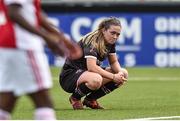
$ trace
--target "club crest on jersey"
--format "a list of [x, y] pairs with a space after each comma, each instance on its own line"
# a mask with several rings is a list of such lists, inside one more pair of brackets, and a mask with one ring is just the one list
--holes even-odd
[[90, 52], [93, 52], [94, 50], [94, 48], [92, 48], [91, 47]]
[[80, 70], [79, 68], [76, 72], [76, 74], [82, 72], [81, 68]]

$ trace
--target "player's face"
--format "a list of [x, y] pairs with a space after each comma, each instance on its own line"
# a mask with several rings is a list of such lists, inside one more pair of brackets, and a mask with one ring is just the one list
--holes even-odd
[[118, 39], [120, 34], [121, 28], [120, 26], [111, 25], [109, 28], [109, 29], [103, 31], [104, 36], [105, 40], [108, 44], [114, 44], [117, 40]]

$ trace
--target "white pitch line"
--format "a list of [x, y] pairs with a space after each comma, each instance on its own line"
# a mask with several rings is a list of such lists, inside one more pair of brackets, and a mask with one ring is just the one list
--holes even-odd
[[165, 81], [175, 81], [179, 80], [180, 82], [180, 77], [130, 77], [129, 80], [133, 80], [137, 81], [140, 80], [138, 81], [143, 80], [148, 80], [146, 81], [151, 80]]
[[152, 117], [146, 118], [132, 119], [126, 119], [124, 120], [128, 121], [126, 120], [131, 121], [144, 120], [158, 120], [162, 119], [160, 120], [166, 119], [170, 119], [171, 120], [175, 119], [180, 118], [180, 116], [168, 116], [166, 117]]

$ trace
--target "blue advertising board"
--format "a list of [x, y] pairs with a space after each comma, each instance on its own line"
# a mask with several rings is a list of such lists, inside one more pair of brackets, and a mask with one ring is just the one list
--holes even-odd
[[[116, 48], [120, 63], [124, 66], [128, 67], [141, 66], [145, 66], [168, 67], [180, 67], [180, 13], [128, 13], [114, 12], [110, 13], [98, 12], [97, 13], [93, 12], [82, 12], [84, 13], [76, 12], [70, 13], [48, 13], [48, 15], [54, 24], [57, 26], [74, 40], [79, 41], [82, 36], [91, 31], [97, 28], [99, 22], [103, 19], [107, 17], [114, 16], [120, 19], [122, 26], [122, 31], [119, 39], [118, 39]], [[51, 57], [50, 63], [56, 65], [56, 57], [52, 58], [52, 55], [48, 55]], [[107, 63], [105, 60], [104, 64], [107, 65]]]

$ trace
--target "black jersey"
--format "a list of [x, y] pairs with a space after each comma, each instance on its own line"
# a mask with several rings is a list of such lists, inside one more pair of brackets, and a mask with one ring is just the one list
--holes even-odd
[[107, 52], [103, 57], [101, 57], [96, 48], [95, 48], [91, 45], [84, 45], [81, 41], [77, 44], [79, 44], [83, 51], [83, 55], [80, 59], [74, 60], [72, 60], [68, 58], [66, 60], [62, 70], [60, 76], [59, 82], [62, 88], [67, 92], [72, 93], [75, 89], [77, 85], [77, 81], [81, 75], [83, 73], [87, 70], [86, 59], [87, 58], [89, 57], [96, 58], [96, 64], [100, 66], [102, 62], [103, 61], [107, 58], [108, 54], [113, 53], [115, 53], [115, 44], [106, 46]]
[[89, 45], [84, 45], [81, 40], [78, 44], [79, 44], [83, 51], [83, 56], [79, 59], [75, 60], [71, 60], [67, 58], [64, 65], [65, 69], [66, 67], [70, 68], [75, 69], [87, 70], [86, 59], [88, 57], [93, 57], [97, 59], [96, 61], [97, 65], [101, 66], [102, 63], [107, 57], [110, 53], [115, 53], [116, 49], [115, 51], [115, 44], [111, 45], [106, 45], [107, 52], [102, 58], [96, 48], [93, 47], [95, 46]]

